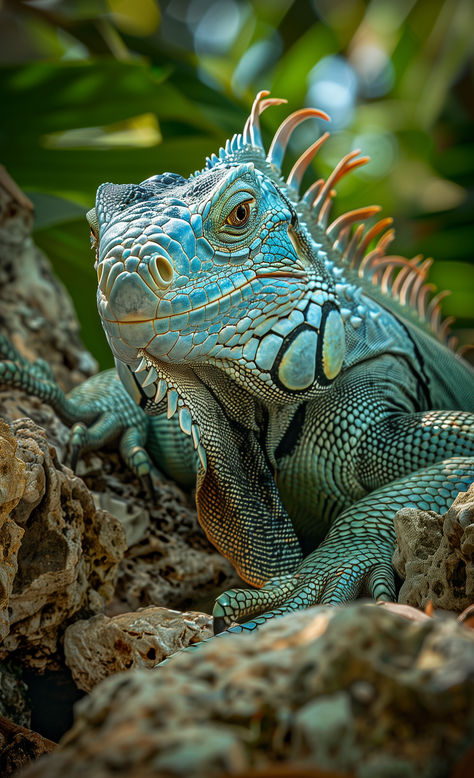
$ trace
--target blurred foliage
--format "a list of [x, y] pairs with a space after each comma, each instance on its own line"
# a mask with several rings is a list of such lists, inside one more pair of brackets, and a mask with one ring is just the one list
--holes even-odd
[[[398, 234], [392, 253], [433, 255], [437, 259], [430, 275], [436, 285], [454, 290], [443, 306], [445, 314], [456, 314], [461, 339], [474, 341], [472, 304], [474, 283], [471, 260], [474, 231], [472, 223], [474, 156], [473, 38], [474, 8], [471, 0], [271, 0], [79, 0], [0, 0], [0, 155], [10, 173], [36, 204], [35, 240], [48, 253], [56, 271], [70, 289], [82, 324], [84, 341], [105, 368], [112, 360], [101, 331], [95, 307], [95, 280], [84, 212], [93, 205], [96, 187], [104, 181], [137, 182], [165, 169], [186, 175], [203, 166], [204, 158], [242, 128], [255, 92], [263, 88], [288, 99], [290, 111], [307, 104], [323, 108], [332, 115], [332, 137], [321, 150], [308, 177], [326, 175], [343, 154], [360, 146], [373, 160], [339, 184], [334, 214], [375, 202], [394, 218]], [[289, 170], [299, 152], [315, 138], [315, 121], [303, 124], [293, 138], [285, 169]], [[266, 112], [262, 121], [267, 142], [289, 109], [281, 108]]]

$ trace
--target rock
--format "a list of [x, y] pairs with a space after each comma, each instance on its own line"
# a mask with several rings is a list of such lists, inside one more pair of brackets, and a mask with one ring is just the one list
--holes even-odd
[[426, 611], [421, 611], [420, 609], [398, 602], [378, 601], [378, 606], [389, 610], [413, 621], [419, 622], [428, 620], [433, 614]]
[[334, 753], [338, 753], [338, 769], [344, 769], [354, 764], [360, 756], [360, 751], [358, 747], [350, 693], [343, 691], [330, 695], [323, 695], [307, 703], [295, 712], [293, 726], [293, 751], [297, 759], [311, 754], [312, 761], [319, 766], [330, 769], [334, 767]]
[[78, 687], [88, 692], [100, 681], [112, 674], [132, 668], [153, 668], [164, 659], [184, 647], [212, 636], [212, 617], [206, 614], [193, 612], [183, 613], [159, 607], [150, 607], [131, 613], [126, 613], [110, 618], [101, 614], [84, 621], [77, 621], [66, 629], [64, 640], [65, 660]]
[[453, 620], [432, 618], [416, 623], [377, 605], [359, 602], [344, 607], [319, 606], [268, 622], [252, 634], [227, 633], [192, 650], [186, 650], [154, 670], [131, 670], [105, 680], [75, 706], [75, 724], [61, 741], [56, 752], [27, 769], [21, 778], [78, 778], [88, 774], [98, 778], [159, 775], [163, 778], [212, 778], [240, 772], [245, 776], [276, 763], [291, 776], [293, 765], [315, 770], [345, 771], [359, 778], [389, 778], [405, 776], [436, 778], [448, 775], [467, 749], [474, 727], [474, 634]]
[[149, 512], [142, 506], [120, 499], [106, 491], [104, 492], [93, 492], [94, 501], [97, 508], [106, 510], [118, 519], [124, 529], [126, 538], [126, 544], [128, 548], [138, 543], [145, 538], [150, 524], [150, 519]]
[[399, 593], [399, 602], [424, 609], [429, 602], [436, 608], [461, 612], [474, 601], [474, 483], [467, 492], [460, 493], [449, 510], [442, 517], [431, 511], [425, 511], [408, 508], [398, 511], [395, 517], [395, 526], [397, 547], [393, 559], [394, 566], [401, 577], [405, 579]]
[[25, 465], [16, 455], [17, 444], [7, 424], [0, 418], [0, 642], [9, 633], [8, 604], [12, 591], [13, 583], [17, 570], [17, 556], [23, 534], [23, 530], [18, 525], [10, 516], [11, 512], [16, 506], [24, 493], [26, 481], [25, 476]]
[[150, 522], [145, 538], [128, 550], [119, 567], [115, 601], [108, 608], [109, 613], [114, 608], [121, 611], [152, 605], [161, 605], [173, 608], [197, 608], [212, 607], [213, 599], [224, 589], [243, 584], [228, 560], [222, 556], [210, 545], [198, 524], [195, 510], [176, 485], [170, 483], [160, 485], [156, 503], [149, 508]]
[[54, 275], [46, 256], [32, 243], [33, 205], [10, 177], [4, 167], [0, 166], [0, 327], [22, 354], [30, 360], [43, 358], [50, 364], [57, 380], [64, 390], [68, 390], [96, 371], [95, 361], [79, 340], [79, 326], [70, 297], [61, 283]]
[[30, 705], [28, 699], [28, 690], [26, 685], [23, 681], [19, 672], [11, 666], [5, 663], [0, 663], [0, 717], [4, 717], [15, 723], [25, 727], [29, 726], [31, 717]]
[[211, 546], [198, 522], [193, 498], [176, 484], [166, 480], [155, 484], [155, 495], [152, 501], [141, 489], [140, 485], [115, 452], [96, 452], [84, 456], [79, 465], [78, 472], [93, 493], [96, 503], [104, 506], [124, 524], [131, 544], [119, 566], [114, 600], [107, 607], [107, 614], [112, 615], [153, 605], [171, 608], [202, 610], [211, 607], [214, 599], [223, 589], [241, 585], [242, 581], [230, 563]]
[[26, 666], [41, 671], [57, 662], [56, 652], [64, 624], [80, 611], [93, 614], [99, 612], [113, 595], [118, 564], [125, 549], [124, 532], [119, 522], [105, 511], [95, 509], [92, 496], [82, 481], [59, 463], [54, 449], [48, 443], [45, 432], [28, 418], [12, 422], [11, 429], [18, 445], [16, 457], [23, 462], [24, 482], [22, 498], [10, 512], [9, 518], [18, 531], [21, 541], [16, 557], [17, 568], [12, 591], [4, 605], [3, 616], [10, 630], [0, 646], [0, 659], [13, 652]]
[[[48, 260], [32, 241], [33, 205], [10, 177], [4, 167], [0, 165], [0, 330], [27, 360], [45, 359], [51, 366], [56, 379], [62, 388], [67, 391], [97, 371], [95, 360], [80, 342], [79, 333], [80, 327], [67, 291], [54, 275]], [[51, 408], [22, 390], [10, 387], [0, 392], [0, 417], [11, 420], [28, 416], [39, 425], [48, 429], [49, 440], [56, 448], [61, 459], [68, 441], [68, 430]]]
[[57, 747], [55, 743], [28, 729], [0, 716], [0, 775], [4, 778], [17, 774], [18, 770], [43, 754], [52, 752]]

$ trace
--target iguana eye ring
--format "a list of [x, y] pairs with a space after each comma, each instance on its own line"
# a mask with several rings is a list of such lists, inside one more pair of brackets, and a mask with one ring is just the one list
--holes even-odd
[[91, 249], [94, 249], [97, 245], [97, 237], [96, 233], [92, 227], [90, 227], [90, 241]]
[[246, 225], [249, 219], [250, 215], [250, 201], [244, 201], [235, 206], [226, 219], [226, 223], [234, 227], [240, 228]]

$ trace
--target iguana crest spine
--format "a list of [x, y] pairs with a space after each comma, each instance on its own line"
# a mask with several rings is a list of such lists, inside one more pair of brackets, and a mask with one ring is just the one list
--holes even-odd
[[[351, 210], [328, 224], [336, 185], [347, 174], [370, 161], [370, 156], [359, 156], [361, 150], [353, 150], [343, 157], [326, 180], [318, 179], [300, 197], [299, 190], [304, 174], [315, 156], [330, 135], [327, 131], [304, 151], [294, 164], [286, 180], [281, 177], [282, 162], [292, 132], [303, 121], [313, 118], [329, 120], [329, 115], [315, 108], [299, 109], [286, 118], [276, 132], [267, 154], [264, 148], [260, 127], [259, 116], [269, 107], [288, 103], [285, 99], [269, 98], [270, 91], [262, 90], [257, 95], [242, 133], [236, 134], [216, 153], [207, 158], [204, 170], [209, 170], [220, 164], [240, 163], [250, 159], [266, 174], [276, 179], [280, 188], [301, 207], [302, 216], [317, 221], [318, 226], [325, 232], [330, 244], [341, 255], [342, 265], [352, 281], [361, 285], [371, 293], [395, 303], [397, 311], [419, 325], [428, 327], [443, 342], [454, 349], [459, 339], [449, 331], [455, 317], [441, 318], [441, 301], [451, 292], [446, 289], [435, 294], [436, 287], [427, 281], [428, 272], [434, 260], [418, 255], [410, 259], [397, 255], [387, 254], [387, 250], [394, 237], [391, 217], [384, 217], [369, 227], [365, 222], [381, 210], [380, 206], [374, 205]], [[377, 237], [377, 243], [368, 253], [367, 249]], [[357, 222], [362, 222], [353, 233], [352, 228]], [[204, 171], [196, 171], [195, 177]], [[343, 310], [343, 316], [350, 313]]]

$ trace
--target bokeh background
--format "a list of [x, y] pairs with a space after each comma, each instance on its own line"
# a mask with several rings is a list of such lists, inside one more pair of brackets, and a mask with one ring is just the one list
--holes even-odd
[[[439, 287], [452, 289], [453, 294], [443, 302], [444, 315], [456, 315], [460, 342], [474, 342], [473, 311], [474, 92], [473, 88], [474, 6], [472, 0], [176, 0], [0, 0], [0, 159], [36, 207], [34, 238], [45, 251], [72, 295], [81, 321], [84, 341], [104, 368], [113, 363], [94, 308], [96, 283], [85, 211], [93, 206], [96, 187], [103, 182], [138, 182], [165, 169], [186, 175], [203, 166], [205, 157], [223, 145], [227, 137], [242, 129], [256, 90], [267, 88], [290, 104], [267, 111], [261, 120], [266, 141], [289, 111], [308, 105], [322, 108], [332, 116], [332, 136], [318, 155], [308, 176], [327, 175], [342, 155], [357, 147], [371, 155], [371, 162], [339, 184], [335, 213], [378, 202], [394, 218], [398, 236], [391, 250], [409, 257], [419, 253], [437, 258], [429, 278]], [[323, 130], [310, 120], [295, 133], [285, 164], [288, 172], [298, 154]]]

